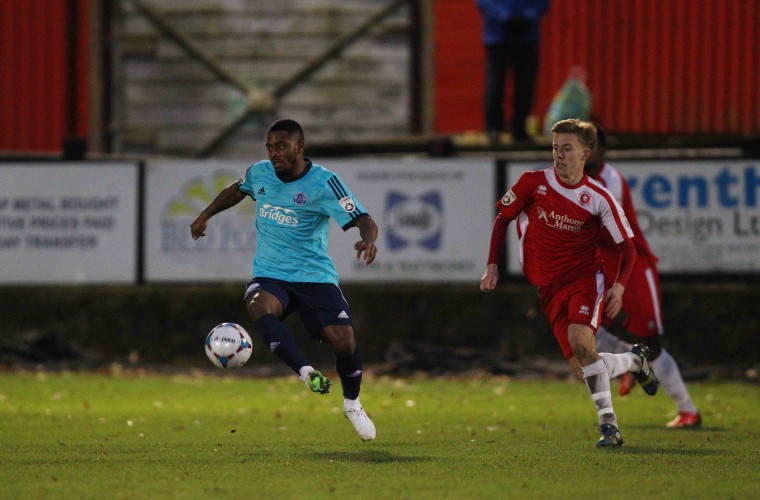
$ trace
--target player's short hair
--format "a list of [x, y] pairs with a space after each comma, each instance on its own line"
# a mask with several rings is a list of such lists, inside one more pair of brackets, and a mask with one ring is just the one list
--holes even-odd
[[556, 122], [550, 131], [555, 134], [562, 133], [574, 133], [583, 146], [589, 149], [594, 149], [597, 138], [597, 130], [593, 123], [577, 119], [567, 119]]
[[286, 118], [282, 119], [279, 119], [272, 124], [267, 132], [287, 132], [289, 138], [295, 140], [304, 141], [305, 138], [303, 130], [300, 124], [294, 120]]

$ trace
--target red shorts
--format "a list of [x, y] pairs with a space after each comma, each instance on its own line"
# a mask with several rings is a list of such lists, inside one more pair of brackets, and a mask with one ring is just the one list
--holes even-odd
[[628, 332], [640, 337], [651, 337], [663, 334], [661, 310], [659, 277], [655, 266], [651, 264], [644, 259], [638, 258], [635, 263], [632, 273], [623, 295], [622, 309], [626, 315], [623, 325]]
[[604, 275], [600, 272], [594, 276], [561, 285], [538, 286], [541, 308], [550, 321], [554, 335], [557, 340], [566, 359], [570, 359], [574, 355], [568, 340], [568, 328], [570, 324], [578, 324], [587, 326], [596, 331], [601, 322], [604, 302]]

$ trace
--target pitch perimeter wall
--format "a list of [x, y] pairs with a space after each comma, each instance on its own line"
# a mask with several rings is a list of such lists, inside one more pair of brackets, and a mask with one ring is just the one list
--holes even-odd
[[[152, 160], [148, 162], [0, 164], [0, 345], [5, 353], [64, 357], [66, 349], [92, 350], [96, 358], [134, 358], [159, 363], [198, 363], [202, 338], [212, 326], [228, 320], [248, 325], [240, 299], [255, 250], [255, 229], [250, 225], [255, 204], [247, 202], [214, 218], [207, 238], [195, 243], [189, 236], [189, 223], [216, 193], [245, 170], [246, 162]], [[504, 260], [508, 281], [493, 294], [483, 295], [476, 289], [487, 252], [494, 203], [528, 163], [482, 158], [430, 159], [426, 158], [356, 159], [321, 162], [339, 173], [377, 221], [381, 231], [379, 260], [369, 268], [356, 264], [352, 249], [357, 233], [332, 227], [330, 250], [341, 275], [368, 363], [383, 362], [395, 346], [413, 343], [461, 348], [485, 362], [543, 354], [560, 355], [537, 306], [535, 292], [520, 276], [513, 260]], [[662, 260], [665, 343], [689, 362], [753, 364], [760, 356], [758, 316], [760, 249], [760, 169], [755, 158], [676, 159], [655, 162], [618, 163], [636, 183], [637, 209], [650, 223], [647, 238]], [[315, 356], [326, 355], [315, 343]], [[273, 359], [265, 351], [258, 359]]]

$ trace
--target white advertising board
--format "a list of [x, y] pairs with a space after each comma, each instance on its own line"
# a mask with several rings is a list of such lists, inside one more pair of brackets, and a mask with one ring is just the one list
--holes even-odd
[[353, 245], [360, 237], [355, 227], [344, 233], [336, 224], [331, 224], [330, 253], [343, 282], [369, 281], [378, 282], [470, 282], [476, 285], [485, 267], [494, 213], [495, 171], [494, 161], [487, 159], [422, 159], [414, 158], [393, 160], [365, 158], [324, 162], [325, 167], [337, 173], [377, 223], [379, 231], [377, 260], [370, 266], [357, 262]]
[[254, 220], [255, 214], [255, 204], [249, 197], [233, 208], [213, 216], [204, 237], [195, 240], [191, 239], [190, 226], [197, 216], [217, 195], [222, 189], [242, 176], [250, 164], [238, 161], [157, 160], [148, 162], [146, 166], [145, 267], [145, 281], [236, 281], [244, 283], [251, 275], [252, 261], [256, 249]]
[[0, 163], [0, 283], [9, 284], [106, 283], [133, 283], [136, 279], [138, 166], [134, 164], [94, 163]]
[[[760, 163], [756, 160], [692, 160], [635, 162], [611, 162], [628, 180], [639, 224], [652, 249], [659, 259], [658, 270], [668, 273], [760, 272]], [[509, 250], [508, 267], [511, 274], [520, 273], [514, 228], [510, 227], [508, 238]], [[523, 171], [547, 167], [551, 164], [515, 164], [508, 166], [509, 185], [515, 182]]]
[[[491, 160], [363, 159], [315, 161], [338, 175], [377, 222], [380, 231], [377, 260], [369, 267], [357, 262], [353, 245], [359, 238], [358, 228], [345, 232], [331, 221], [329, 252], [334, 261], [342, 282], [477, 282], [485, 265], [493, 217], [494, 166]], [[254, 222], [255, 204], [248, 198], [232, 209], [213, 216], [205, 237], [194, 242], [190, 236], [190, 224], [222, 188], [242, 176], [249, 165], [227, 161], [150, 161], [146, 171], [146, 281], [245, 281], [250, 274], [256, 247]]]

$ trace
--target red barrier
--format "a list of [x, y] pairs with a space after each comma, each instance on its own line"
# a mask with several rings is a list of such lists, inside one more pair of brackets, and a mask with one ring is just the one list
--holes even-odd
[[[38, 0], [32, 1], [0, 0], [0, 28], [3, 34], [3, 42], [0, 47], [0, 150], [37, 151], [57, 151], [62, 149], [63, 139], [68, 134], [86, 135], [87, 129], [87, 112], [88, 0], [78, 0], [71, 2], [60, 0]], [[78, 17], [77, 29], [76, 96], [75, 110], [71, 110], [66, 90], [72, 76], [67, 55], [67, 10], [71, 3], [76, 5]], [[67, 118], [69, 112], [75, 112], [75, 130], [67, 130]]]
[[[552, 0], [542, 26], [542, 42], [534, 113], [542, 120], [552, 99], [574, 64], [588, 69], [588, 85], [593, 95], [593, 118], [603, 122], [610, 131], [635, 134], [679, 134], [692, 133], [747, 134], [760, 132], [760, 108], [757, 89], [760, 73], [760, 0], [604, 0]], [[482, 129], [482, 98], [484, 55], [481, 39], [481, 23], [475, 1], [438, 0], [434, 3], [435, 85], [435, 131], [443, 133]]]

